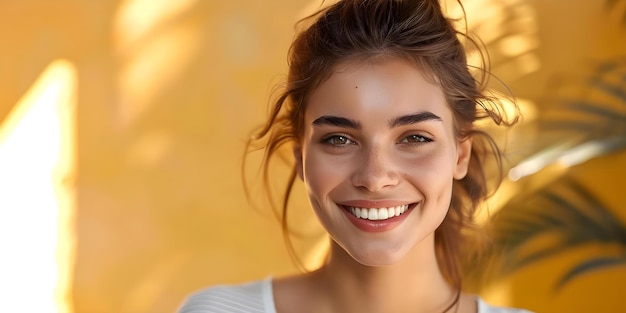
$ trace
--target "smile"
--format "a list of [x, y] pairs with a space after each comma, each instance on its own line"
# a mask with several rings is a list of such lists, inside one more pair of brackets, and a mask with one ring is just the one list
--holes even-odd
[[408, 208], [409, 204], [392, 207], [384, 208], [367, 208], [349, 207], [348, 211], [357, 218], [371, 220], [386, 220], [398, 216], [402, 215]]

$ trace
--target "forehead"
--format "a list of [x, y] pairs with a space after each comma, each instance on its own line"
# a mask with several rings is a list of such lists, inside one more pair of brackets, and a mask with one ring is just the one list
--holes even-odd
[[431, 73], [402, 58], [378, 58], [365, 60], [359, 59], [351, 59], [337, 64], [329, 78], [321, 84], [309, 97], [305, 114], [307, 119], [314, 118], [327, 114], [349, 115], [371, 113], [383, 116], [429, 111], [443, 117], [450, 118], [451, 112], [447, 104], [441, 87]]

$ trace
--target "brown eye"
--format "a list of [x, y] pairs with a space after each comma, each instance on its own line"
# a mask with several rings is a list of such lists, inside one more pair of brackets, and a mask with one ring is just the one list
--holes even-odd
[[355, 143], [348, 138], [348, 137], [340, 135], [335, 135], [325, 138], [323, 141], [326, 143], [337, 146], [341, 146]]
[[406, 137], [399, 142], [404, 143], [415, 144], [418, 143], [425, 143], [432, 142], [433, 140], [427, 137], [421, 135], [413, 134], [415, 135], [410, 135]]

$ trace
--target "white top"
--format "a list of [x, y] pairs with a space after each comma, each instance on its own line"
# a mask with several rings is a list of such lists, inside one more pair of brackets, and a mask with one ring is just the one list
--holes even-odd
[[[217, 286], [201, 290], [187, 298], [180, 309], [178, 313], [276, 313], [271, 282], [271, 278], [241, 285], [225, 286]], [[532, 313], [525, 310], [519, 309], [496, 307], [491, 306], [485, 303], [480, 297], [476, 297], [478, 306], [478, 313]]]

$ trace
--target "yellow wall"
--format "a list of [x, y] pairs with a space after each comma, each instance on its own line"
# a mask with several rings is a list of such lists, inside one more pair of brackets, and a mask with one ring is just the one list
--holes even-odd
[[[251, 129], [263, 120], [272, 85], [281, 81], [286, 70], [286, 54], [296, 20], [314, 9], [317, 1], [304, 0], [246, 1], [164, 0], [90, 1], [75, 0], [0, 1], [0, 123], [8, 137], [12, 132], [6, 125], [12, 112], [49, 65], [62, 58], [74, 69], [76, 84], [72, 101], [75, 130], [66, 139], [74, 143], [71, 169], [55, 182], [71, 195], [69, 234], [72, 243], [61, 260], [70, 265], [68, 302], [71, 312], [172, 312], [187, 293], [206, 285], [242, 281], [297, 271], [284, 248], [280, 230], [269, 212], [255, 211], [245, 199], [241, 186], [240, 169], [244, 143]], [[545, 93], [545, 86], [555, 74], [566, 75], [583, 71], [588, 61], [626, 54], [625, 28], [620, 24], [620, 14], [607, 14], [601, 1], [501, 1], [467, 0], [470, 25], [488, 44], [494, 61], [493, 71], [511, 85], [514, 94], [533, 104]], [[301, 246], [319, 245], [319, 229], [305, 208], [296, 218], [303, 222], [302, 231], [315, 236]], [[531, 304], [538, 310], [542, 305], [532, 301], [536, 288], [515, 291], [518, 305]], [[506, 30], [518, 34], [517, 39], [503, 43], [497, 38], [508, 34]]]

